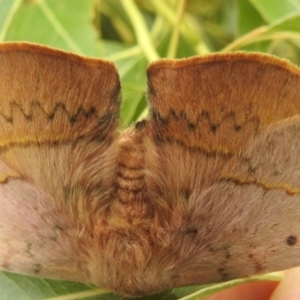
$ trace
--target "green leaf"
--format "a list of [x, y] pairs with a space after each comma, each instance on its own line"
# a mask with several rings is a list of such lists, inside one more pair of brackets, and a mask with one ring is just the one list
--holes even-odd
[[3, 0], [1, 1], [0, 2], [0, 42], [4, 41], [7, 34], [7, 32], [9, 28], [10, 27], [16, 13], [22, 1], [23, 0]]
[[[36, 278], [27, 276], [18, 275], [6, 272], [0, 272], [0, 290], [5, 292], [5, 297], [1, 296], [1, 300], [70, 300], [74, 299], [105, 300], [121, 300], [138, 299], [111, 294], [108, 290], [95, 288], [95, 287], [79, 283]], [[215, 293], [238, 285], [256, 281], [278, 281], [283, 277], [278, 273], [271, 273], [269, 274], [242, 279], [238, 279], [222, 283], [199, 286], [178, 288], [173, 290], [168, 290], [155, 295], [138, 298], [140, 300], [173, 300], [177, 299], [184, 300], [199, 300]]]
[[[34, 3], [22, 1], [17, 10], [15, 8], [20, 1], [15, 1], [15, 6], [11, 13], [10, 20], [7, 30], [3, 30], [4, 34], [2, 40], [9, 41], [27, 41], [40, 43], [86, 55], [99, 56], [100, 52], [100, 45], [97, 41], [97, 34], [92, 25], [92, 6], [95, 0], [76, 0], [78, 1], [66, 0], [62, 1], [58, 0], [40, 0]], [[0, 12], [4, 3], [0, 3]]]
[[253, 30], [258, 27], [265, 25], [266, 23], [263, 19], [259, 13], [255, 8], [250, 2], [249, 0], [239, 0], [238, 3], [238, 25], [237, 23], [238, 36], [241, 36]]
[[217, 284], [212, 284], [205, 286], [201, 288], [197, 291], [184, 297], [180, 298], [180, 300], [199, 300], [207, 298], [209, 296], [221, 291], [243, 284], [258, 281], [279, 281], [282, 277], [283, 276], [278, 273], [272, 273], [268, 274], [259, 276], [254, 276], [250, 278], [238, 279], [232, 280], [230, 281]]
[[265, 20], [267, 22], [271, 22], [288, 15], [293, 14], [297, 12], [300, 12], [300, 0], [289, 0], [285, 1], [279, 0], [250, 0], [252, 4], [256, 7], [257, 11], [259, 11], [261, 15]]
[[58, 296], [64, 296], [64, 299], [67, 300], [66, 295], [69, 295], [69, 299], [91, 299], [92, 296], [98, 296], [94, 299], [101, 299], [100, 295], [106, 293], [106, 297], [109, 291], [105, 290], [101, 290], [81, 283], [60, 281], [30, 277], [31, 276], [24, 276], [6, 272], [0, 272], [0, 282], [1, 300], [26, 300], [59, 299]]
[[268, 26], [268, 31], [267, 29], [266, 33], [277, 32], [288, 32], [292, 33], [293, 32], [297, 35], [299, 35], [300, 33], [300, 12], [288, 16], [288, 17], [281, 18], [272, 23]]

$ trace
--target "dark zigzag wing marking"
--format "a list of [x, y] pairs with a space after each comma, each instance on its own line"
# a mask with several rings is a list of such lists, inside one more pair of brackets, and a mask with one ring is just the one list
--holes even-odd
[[49, 121], [53, 120], [55, 116], [59, 110], [63, 111], [66, 115], [70, 123], [72, 124], [76, 123], [78, 118], [82, 116], [87, 119], [93, 116], [98, 117], [97, 112], [95, 107], [90, 107], [89, 109], [85, 110], [81, 104], [73, 115], [69, 112], [64, 104], [60, 102], [56, 103], [52, 111], [48, 112], [44, 109], [43, 105], [38, 101], [32, 101], [29, 106], [29, 110], [27, 112], [23, 105], [16, 101], [12, 101], [14, 102], [9, 103], [10, 109], [10, 114], [6, 115], [4, 112], [0, 111], [0, 115], [8, 122], [12, 124], [14, 123], [14, 118], [15, 110], [19, 110], [27, 121], [33, 121], [33, 116], [35, 111], [39, 110]]
[[[154, 138], [156, 142], [162, 145], [165, 144], [175, 144], [182, 147], [191, 153], [199, 152], [209, 156], [214, 156], [219, 155], [225, 158], [229, 158], [237, 153], [227, 148], [217, 144], [213, 147], [205, 144], [201, 137], [201, 132], [203, 129], [203, 123], [207, 124], [208, 129], [213, 135], [217, 135], [222, 124], [231, 122], [232, 132], [237, 133], [241, 133], [245, 128], [245, 130], [251, 126], [254, 136], [259, 132], [260, 124], [260, 120], [258, 116], [253, 116], [243, 122], [237, 122], [236, 114], [234, 112], [230, 112], [224, 115], [218, 123], [213, 122], [209, 112], [204, 110], [198, 117], [196, 122], [190, 122], [188, 117], [185, 111], [176, 112], [171, 109], [166, 117], [162, 117], [158, 111], [151, 109], [151, 118], [156, 123], [156, 127], [161, 130], [154, 130]], [[184, 122], [185, 124], [186, 134], [194, 134], [192, 138], [196, 141], [194, 145], [189, 144], [189, 140], [185, 138], [183, 133], [181, 137], [168, 134], [168, 126], [174, 120], [177, 122]], [[138, 124], [136, 125], [140, 126], [142, 125]]]
[[20, 112], [28, 122], [34, 122], [34, 115], [38, 116], [38, 118], [45, 118], [50, 122], [54, 122], [55, 116], [61, 111], [65, 114], [71, 126], [74, 126], [79, 120], [83, 118], [86, 120], [93, 118], [97, 119], [97, 128], [94, 134], [78, 134], [76, 137], [60, 136], [42, 139], [42, 133], [39, 141], [34, 137], [23, 140], [12, 139], [12, 140], [3, 144], [0, 143], [0, 154], [8, 150], [8, 149], [16, 146], [25, 148], [33, 145], [37, 146], [46, 145], [54, 147], [64, 144], [79, 142], [86, 138], [100, 143], [106, 140], [106, 142], [110, 142], [111, 140], [108, 136], [111, 128], [119, 115], [118, 111], [104, 113], [103, 115], [99, 115], [95, 107], [91, 107], [85, 110], [81, 104], [73, 114], [69, 112], [63, 103], [57, 103], [52, 110], [48, 112], [45, 110], [40, 102], [35, 101], [30, 104], [29, 109], [25, 110], [23, 105], [17, 102], [10, 102], [10, 114], [8, 115], [0, 111], [0, 115], [9, 123], [13, 125], [16, 118], [18, 122], [18, 115], [15, 119], [16, 109]]
[[241, 123], [236, 122], [236, 112], [230, 112], [221, 117], [220, 122], [213, 122], [209, 111], [202, 111], [197, 118], [196, 122], [190, 122], [188, 117], [185, 111], [180, 111], [176, 112], [175, 110], [171, 109], [166, 117], [162, 117], [158, 111], [151, 109], [151, 116], [154, 121], [162, 124], [167, 126], [171, 119], [173, 119], [176, 121], [183, 121], [186, 123], [186, 127], [191, 131], [197, 131], [203, 122], [201, 121], [207, 121], [211, 132], [216, 132], [222, 124], [228, 120], [232, 120], [232, 127], [236, 133], [237, 132], [243, 129], [247, 125], [251, 122], [253, 123], [257, 123], [255, 132], [257, 133], [258, 131], [260, 121], [258, 116], [252, 117]]
[[[10, 103], [10, 113], [11, 114], [7, 115], [0, 110], [0, 115], [8, 122], [13, 124], [14, 120], [15, 110], [19, 110], [27, 121], [33, 121], [33, 117], [34, 113], [38, 110], [50, 121], [54, 119], [59, 110], [63, 111], [66, 115], [68, 119], [71, 124], [75, 124], [81, 116], [88, 119], [94, 116], [100, 121], [98, 122], [102, 124], [104, 116], [98, 116], [98, 113], [95, 107], [91, 107], [86, 110], [81, 104], [77, 109], [77, 111], [73, 114], [69, 112], [64, 104], [60, 102], [56, 103], [52, 111], [48, 112], [44, 109], [43, 105], [38, 101], [34, 101], [30, 103], [28, 111], [25, 111], [24, 106], [15, 101]], [[113, 114], [106, 114], [111, 116]]]

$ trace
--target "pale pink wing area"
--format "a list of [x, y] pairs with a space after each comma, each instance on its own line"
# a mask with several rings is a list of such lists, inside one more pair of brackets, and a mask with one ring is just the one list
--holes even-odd
[[116, 173], [118, 152], [116, 142], [120, 103], [119, 99], [120, 85], [117, 71], [111, 63], [100, 60], [81, 57], [46, 47], [24, 43], [5, 43], [0, 45], [0, 216], [0, 268], [9, 271], [34, 275], [72, 280], [89, 281], [87, 266], [88, 256], [87, 251], [91, 246], [94, 227], [111, 198], [112, 184]]
[[239, 157], [234, 157], [225, 165], [220, 178], [207, 192], [196, 199], [204, 205], [197, 206], [188, 224], [196, 228], [199, 221], [199, 216], [205, 216], [205, 221], [201, 223], [196, 241], [207, 241], [198, 248], [194, 247], [190, 254], [193, 258], [183, 266], [181, 284], [196, 284], [201, 277], [209, 281], [226, 280], [287, 269], [300, 265], [300, 124], [300, 117], [295, 117], [288, 120], [277, 123], [255, 138]]
[[[85, 259], [79, 249], [79, 238], [80, 229], [63, 206], [56, 202], [44, 192], [28, 182], [17, 178], [14, 178], [5, 183], [1, 182], [0, 190], [0, 268], [8, 271], [37, 276], [83, 281], [86, 281], [86, 275], [81, 265]], [[8, 167], [2, 162], [0, 162], [0, 174], [6, 176], [11, 173]]]

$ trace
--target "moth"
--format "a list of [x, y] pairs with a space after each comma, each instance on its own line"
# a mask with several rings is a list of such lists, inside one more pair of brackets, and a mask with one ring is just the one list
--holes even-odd
[[149, 117], [120, 132], [118, 128], [120, 107], [120, 82], [116, 68], [112, 63], [98, 59], [87, 58], [35, 44], [10, 42], [0, 44], [0, 266], [3, 270], [36, 276], [92, 283], [125, 295], [140, 296], [155, 293], [168, 288], [222, 281], [255, 274], [285, 269], [300, 265], [300, 69], [287, 61], [263, 54], [238, 52], [175, 60], [164, 59], [153, 63], [147, 68]]

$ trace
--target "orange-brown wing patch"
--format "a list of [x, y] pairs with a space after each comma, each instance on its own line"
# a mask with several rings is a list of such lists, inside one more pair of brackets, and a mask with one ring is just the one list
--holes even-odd
[[217, 54], [204, 57], [198, 57], [176, 61], [164, 60], [153, 64], [148, 68], [149, 86], [149, 99], [151, 106], [151, 115], [157, 139], [176, 142], [190, 148], [200, 149], [210, 154], [218, 153], [225, 155], [235, 154], [256, 134], [270, 124], [292, 116], [300, 112], [300, 70], [286, 61], [269, 56], [260, 54], [230, 53], [232, 54]]
[[84, 58], [76, 55], [45, 47], [30, 44], [18, 43], [5, 43], [0, 45], [0, 129], [0, 147], [6, 147], [14, 145], [25, 145], [31, 143], [55, 143], [63, 141], [71, 141], [84, 137], [92, 137], [103, 140], [113, 133], [118, 123], [119, 109], [119, 97], [120, 85], [117, 72], [113, 64], [101, 60]]

